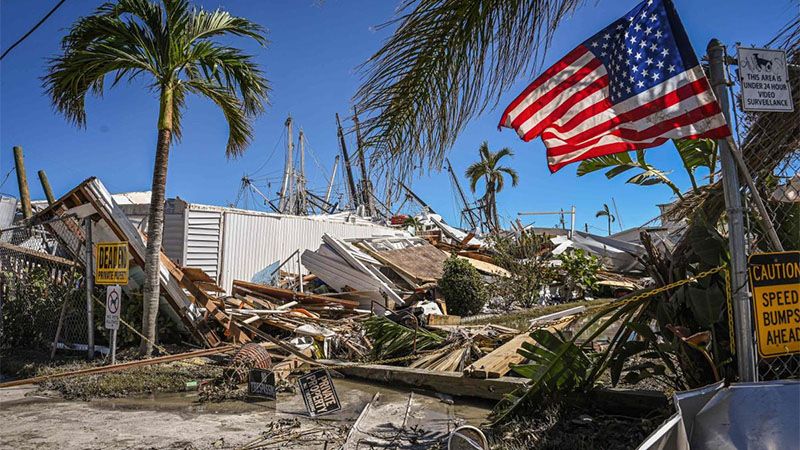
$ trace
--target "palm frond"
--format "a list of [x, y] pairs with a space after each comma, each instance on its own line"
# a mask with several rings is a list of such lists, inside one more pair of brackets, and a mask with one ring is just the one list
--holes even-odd
[[252, 136], [252, 125], [249, 118], [244, 109], [242, 103], [229, 89], [211, 82], [200, 80], [190, 80], [185, 83], [188, 90], [192, 92], [208, 98], [220, 107], [229, 127], [229, 132], [226, 153], [229, 157], [235, 157], [240, 155], [248, 145]]
[[252, 118], [262, 112], [269, 99], [270, 86], [252, 57], [235, 48], [219, 44], [210, 38], [228, 35], [250, 37], [262, 44], [266, 43], [259, 25], [221, 11], [207, 12], [201, 9], [191, 9], [188, 0], [171, 0], [161, 3], [148, 0], [121, 0], [99, 6], [93, 15], [78, 19], [62, 42], [63, 53], [50, 61], [49, 71], [42, 81], [57, 110], [79, 126], [86, 126], [85, 99], [88, 94], [102, 95], [107, 75], [113, 77], [112, 86], [124, 79], [130, 80], [144, 74], [151, 76], [150, 86], [162, 96], [168, 91], [172, 99], [171, 111], [172, 123], [168, 125], [178, 140], [181, 135], [181, 116], [187, 92], [206, 96], [220, 107], [229, 125], [228, 156], [236, 156], [242, 152], [252, 138]]
[[386, 171], [396, 171], [399, 177], [408, 177], [415, 169], [440, 168], [445, 154], [471, 118], [497, 103], [500, 95], [507, 90], [519, 76], [538, 66], [544, 52], [548, 47], [555, 29], [583, 0], [525, 0], [521, 1], [479, 0], [468, 2], [448, 0], [405, 0], [397, 17], [381, 27], [396, 27], [393, 34], [377, 52], [360, 68], [364, 80], [353, 100], [366, 117], [362, 122], [365, 145], [373, 149], [373, 157]]
[[626, 167], [622, 171], [637, 167], [633, 160], [631, 159], [630, 154], [626, 152], [613, 154], [587, 159], [581, 162], [577, 169], [577, 176], [583, 176], [590, 173], [609, 168]]

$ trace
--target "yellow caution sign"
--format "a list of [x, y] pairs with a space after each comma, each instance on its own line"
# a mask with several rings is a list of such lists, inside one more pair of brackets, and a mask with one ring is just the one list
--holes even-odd
[[95, 263], [95, 284], [104, 285], [124, 285], [128, 284], [129, 259], [127, 242], [104, 242], [96, 244]]
[[754, 301], [755, 323], [757, 331], [758, 351], [762, 357], [772, 357], [800, 352], [800, 251], [754, 254], [749, 257], [749, 278]]

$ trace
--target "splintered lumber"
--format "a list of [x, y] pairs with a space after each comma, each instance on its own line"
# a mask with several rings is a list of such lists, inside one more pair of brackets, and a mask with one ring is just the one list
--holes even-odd
[[132, 368], [177, 361], [197, 357], [207, 356], [229, 352], [236, 349], [236, 346], [224, 345], [210, 349], [204, 349], [183, 353], [158, 357], [105, 366], [95, 367], [73, 371], [29, 378], [0, 383], [0, 388], [4, 388], [38, 383], [54, 379], [90, 375], [95, 375], [126, 370]]
[[36, 259], [54, 263], [70, 267], [78, 265], [76, 263], [68, 259], [37, 251], [5, 242], [0, 242], [0, 248], [8, 250]]
[[[506, 375], [510, 370], [510, 365], [520, 364], [525, 358], [516, 351], [521, 348], [523, 343], [527, 342], [535, 345], [535, 343], [527, 332], [518, 335], [493, 351], [473, 363], [464, 370], [465, 374], [471, 377], [482, 378], [496, 378]], [[554, 331], [562, 329], [569, 325], [569, 322], [564, 322], [547, 328], [547, 330]]]
[[446, 372], [385, 365], [363, 365], [331, 360], [321, 360], [317, 362], [330, 366], [334, 366], [335, 370], [347, 376], [393, 384], [399, 383], [410, 387], [425, 388], [438, 392], [455, 396], [478, 398], [493, 400], [500, 400], [506, 394], [526, 385], [529, 380], [525, 378], [515, 377], [503, 377], [491, 379], [470, 378], [459, 372]]
[[251, 340], [249, 336], [242, 331], [229, 315], [220, 309], [214, 299], [208, 293], [197, 286], [186, 273], [178, 267], [165, 255], [161, 252], [161, 263], [167, 268], [169, 272], [176, 281], [193, 296], [197, 305], [206, 309], [207, 313], [217, 321], [225, 329], [225, 335], [230, 337], [236, 343], [246, 343]]
[[238, 280], [233, 280], [233, 294], [239, 293], [237, 290], [242, 290], [264, 295], [285, 301], [296, 301], [302, 304], [333, 305], [340, 305], [346, 308], [355, 308], [359, 305], [359, 301], [350, 300], [307, 293], [303, 293], [281, 288]]

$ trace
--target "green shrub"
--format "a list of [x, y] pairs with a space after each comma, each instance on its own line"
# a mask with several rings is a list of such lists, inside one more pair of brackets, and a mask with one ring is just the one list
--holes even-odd
[[561, 267], [564, 275], [564, 284], [569, 291], [575, 294], [576, 298], [581, 298], [587, 293], [591, 293], [595, 288], [597, 281], [597, 273], [601, 266], [597, 257], [588, 253], [581, 249], [575, 249], [565, 252], [560, 256], [562, 263]]
[[479, 312], [487, 300], [487, 292], [484, 284], [477, 271], [468, 261], [454, 256], [452, 256], [445, 261], [443, 277], [439, 283], [439, 287], [446, 301], [448, 313], [463, 316], [473, 315]]
[[497, 277], [492, 284], [492, 292], [503, 299], [506, 307], [511, 307], [515, 302], [523, 307], [528, 308], [538, 305], [542, 288], [550, 284], [558, 278], [558, 274], [548, 260], [539, 255], [547, 250], [549, 242], [546, 238], [523, 230], [518, 237], [510, 237], [498, 235], [491, 238], [494, 249], [494, 263], [510, 272], [510, 277]]

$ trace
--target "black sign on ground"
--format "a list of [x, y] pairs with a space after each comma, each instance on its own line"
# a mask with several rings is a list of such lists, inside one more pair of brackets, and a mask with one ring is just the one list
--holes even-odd
[[276, 390], [275, 375], [272, 371], [254, 368], [249, 371], [248, 384], [248, 396], [261, 399], [272, 400], [276, 400]]
[[333, 384], [332, 379], [326, 370], [321, 369], [303, 376], [298, 379], [299, 387], [307, 410], [310, 416], [313, 417], [330, 413], [340, 410], [341, 406]]

